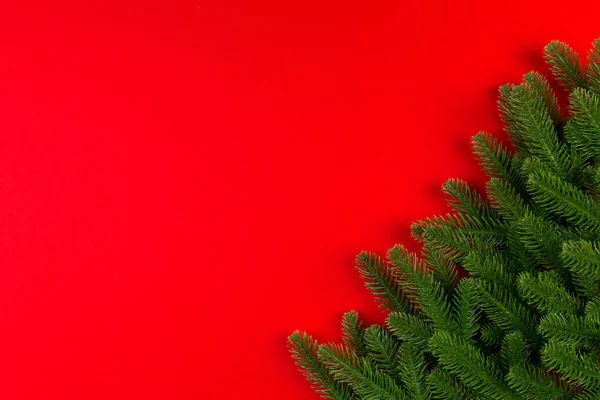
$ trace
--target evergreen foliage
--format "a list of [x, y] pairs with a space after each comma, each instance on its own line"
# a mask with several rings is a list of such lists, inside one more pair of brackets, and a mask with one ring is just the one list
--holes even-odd
[[561, 113], [558, 100], [546, 78], [535, 72], [525, 74], [522, 84], [501, 86], [498, 107], [514, 152], [487, 133], [479, 133], [472, 139], [473, 151], [488, 176], [485, 198], [462, 180], [451, 179], [442, 186], [452, 213], [419, 221], [412, 226], [412, 235], [424, 245], [419, 256], [398, 245], [389, 250], [385, 260], [370, 252], [363, 252], [356, 257], [356, 266], [369, 289], [389, 315], [385, 325], [364, 326], [354, 310], [345, 314], [342, 322], [343, 344], [320, 344], [306, 333], [294, 332], [289, 338], [289, 347], [299, 368], [322, 397], [343, 400], [415, 399], [420, 400], [511, 399], [600, 399], [600, 39], [593, 42], [585, 69], [578, 55], [565, 43], [554, 41], [545, 47], [545, 57], [556, 80], [568, 93], [568, 115]]

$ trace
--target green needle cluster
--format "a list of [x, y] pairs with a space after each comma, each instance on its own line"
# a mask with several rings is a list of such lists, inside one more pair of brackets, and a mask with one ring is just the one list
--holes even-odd
[[420, 254], [411, 253], [398, 244], [389, 250], [385, 259], [366, 251], [356, 257], [356, 266], [366, 285], [388, 314], [385, 325], [364, 326], [354, 310], [344, 314], [342, 325], [344, 344], [320, 344], [307, 333], [295, 332], [289, 337], [289, 348], [299, 368], [322, 397], [341, 400], [444, 399], [600, 399], [600, 39], [595, 40], [585, 69], [576, 53], [565, 43], [554, 41], [545, 47], [545, 57], [556, 80], [568, 94], [568, 111], [562, 113], [555, 94], [545, 77], [533, 71], [525, 75], [520, 85], [506, 84], [499, 89], [499, 109], [513, 148], [509, 149], [488, 133], [480, 133], [471, 139], [474, 153], [489, 178], [484, 198], [465, 182], [453, 178], [442, 186], [453, 212], [416, 222], [412, 227], [412, 236], [423, 244]]

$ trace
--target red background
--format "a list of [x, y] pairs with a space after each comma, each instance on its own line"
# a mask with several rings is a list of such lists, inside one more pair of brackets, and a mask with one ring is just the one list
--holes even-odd
[[438, 188], [448, 177], [461, 177], [480, 185], [483, 177], [469, 153], [468, 139], [479, 130], [500, 131], [495, 103], [497, 85], [516, 81], [531, 69], [543, 69], [541, 49], [551, 39], [566, 40], [583, 53], [599, 32], [596, 2], [561, 3], [505, 1], [485, 6], [478, 2], [336, 1], [114, 0], [70, 2], [1, 0], [0, 13], [0, 398], [4, 399], [316, 399], [288, 356], [284, 339], [295, 329], [309, 330], [320, 340], [339, 340], [339, 321], [344, 310], [357, 309], [369, 323], [383, 320], [352, 266], [353, 256], [362, 249], [382, 251], [400, 241], [416, 249], [409, 237], [409, 222], [446, 210]]

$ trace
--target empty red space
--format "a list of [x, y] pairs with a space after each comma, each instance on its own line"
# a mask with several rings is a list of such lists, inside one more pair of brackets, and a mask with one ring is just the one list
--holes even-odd
[[296, 329], [307, 330], [321, 341], [340, 340], [339, 325], [342, 313], [354, 308], [370, 323], [384, 320], [353, 267], [353, 256], [365, 248], [381, 253], [399, 241], [414, 250], [418, 248], [408, 234], [411, 221], [447, 211], [439, 187], [447, 178], [460, 177], [481, 188], [484, 178], [469, 151], [469, 138], [480, 130], [502, 134], [496, 111], [497, 85], [517, 81], [532, 68], [546, 73], [540, 51], [549, 40], [561, 38], [583, 54], [597, 35], [598, 6], [593, 1], [553, 4], [540, 1], [469, 2], [345, 1], [264, 1], [180, 0], [56, 2], [3, 0], [0, 7], [0, 399], [84, 400], [107, 399], [317, 399], [286, 353], [286, 336]]

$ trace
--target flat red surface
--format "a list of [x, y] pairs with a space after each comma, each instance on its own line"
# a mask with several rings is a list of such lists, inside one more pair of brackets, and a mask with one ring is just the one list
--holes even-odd
[[339, 321], [344, 310], [357, 309], [369, 323], [383, 320], [353, 268], [353, 256], [363, 248], [382, 252], [398, 241], [416, 247], [409, 237], [409, 222], [446, 210], [438, 188], [448, 177], [461, 177], [481, 185], [482, 175], [469, 153], [468, 139], [479, 130], [501, 131], [495, 107], [496, 87], [542, 65], [541, 48], [551, 39], [563, 39], [582, 52], [599, 33], [597, 2], [559, 3], [532, 1], [475, 2], [339, 1], [112, 0], [71, 2], [2, 0], [0, 4], [0, 393], [2, 400], [171, 399], [316, 399], [287, 354], [285, 338], [294, 329], [310, 330], [320, 341], [339, 340]]

